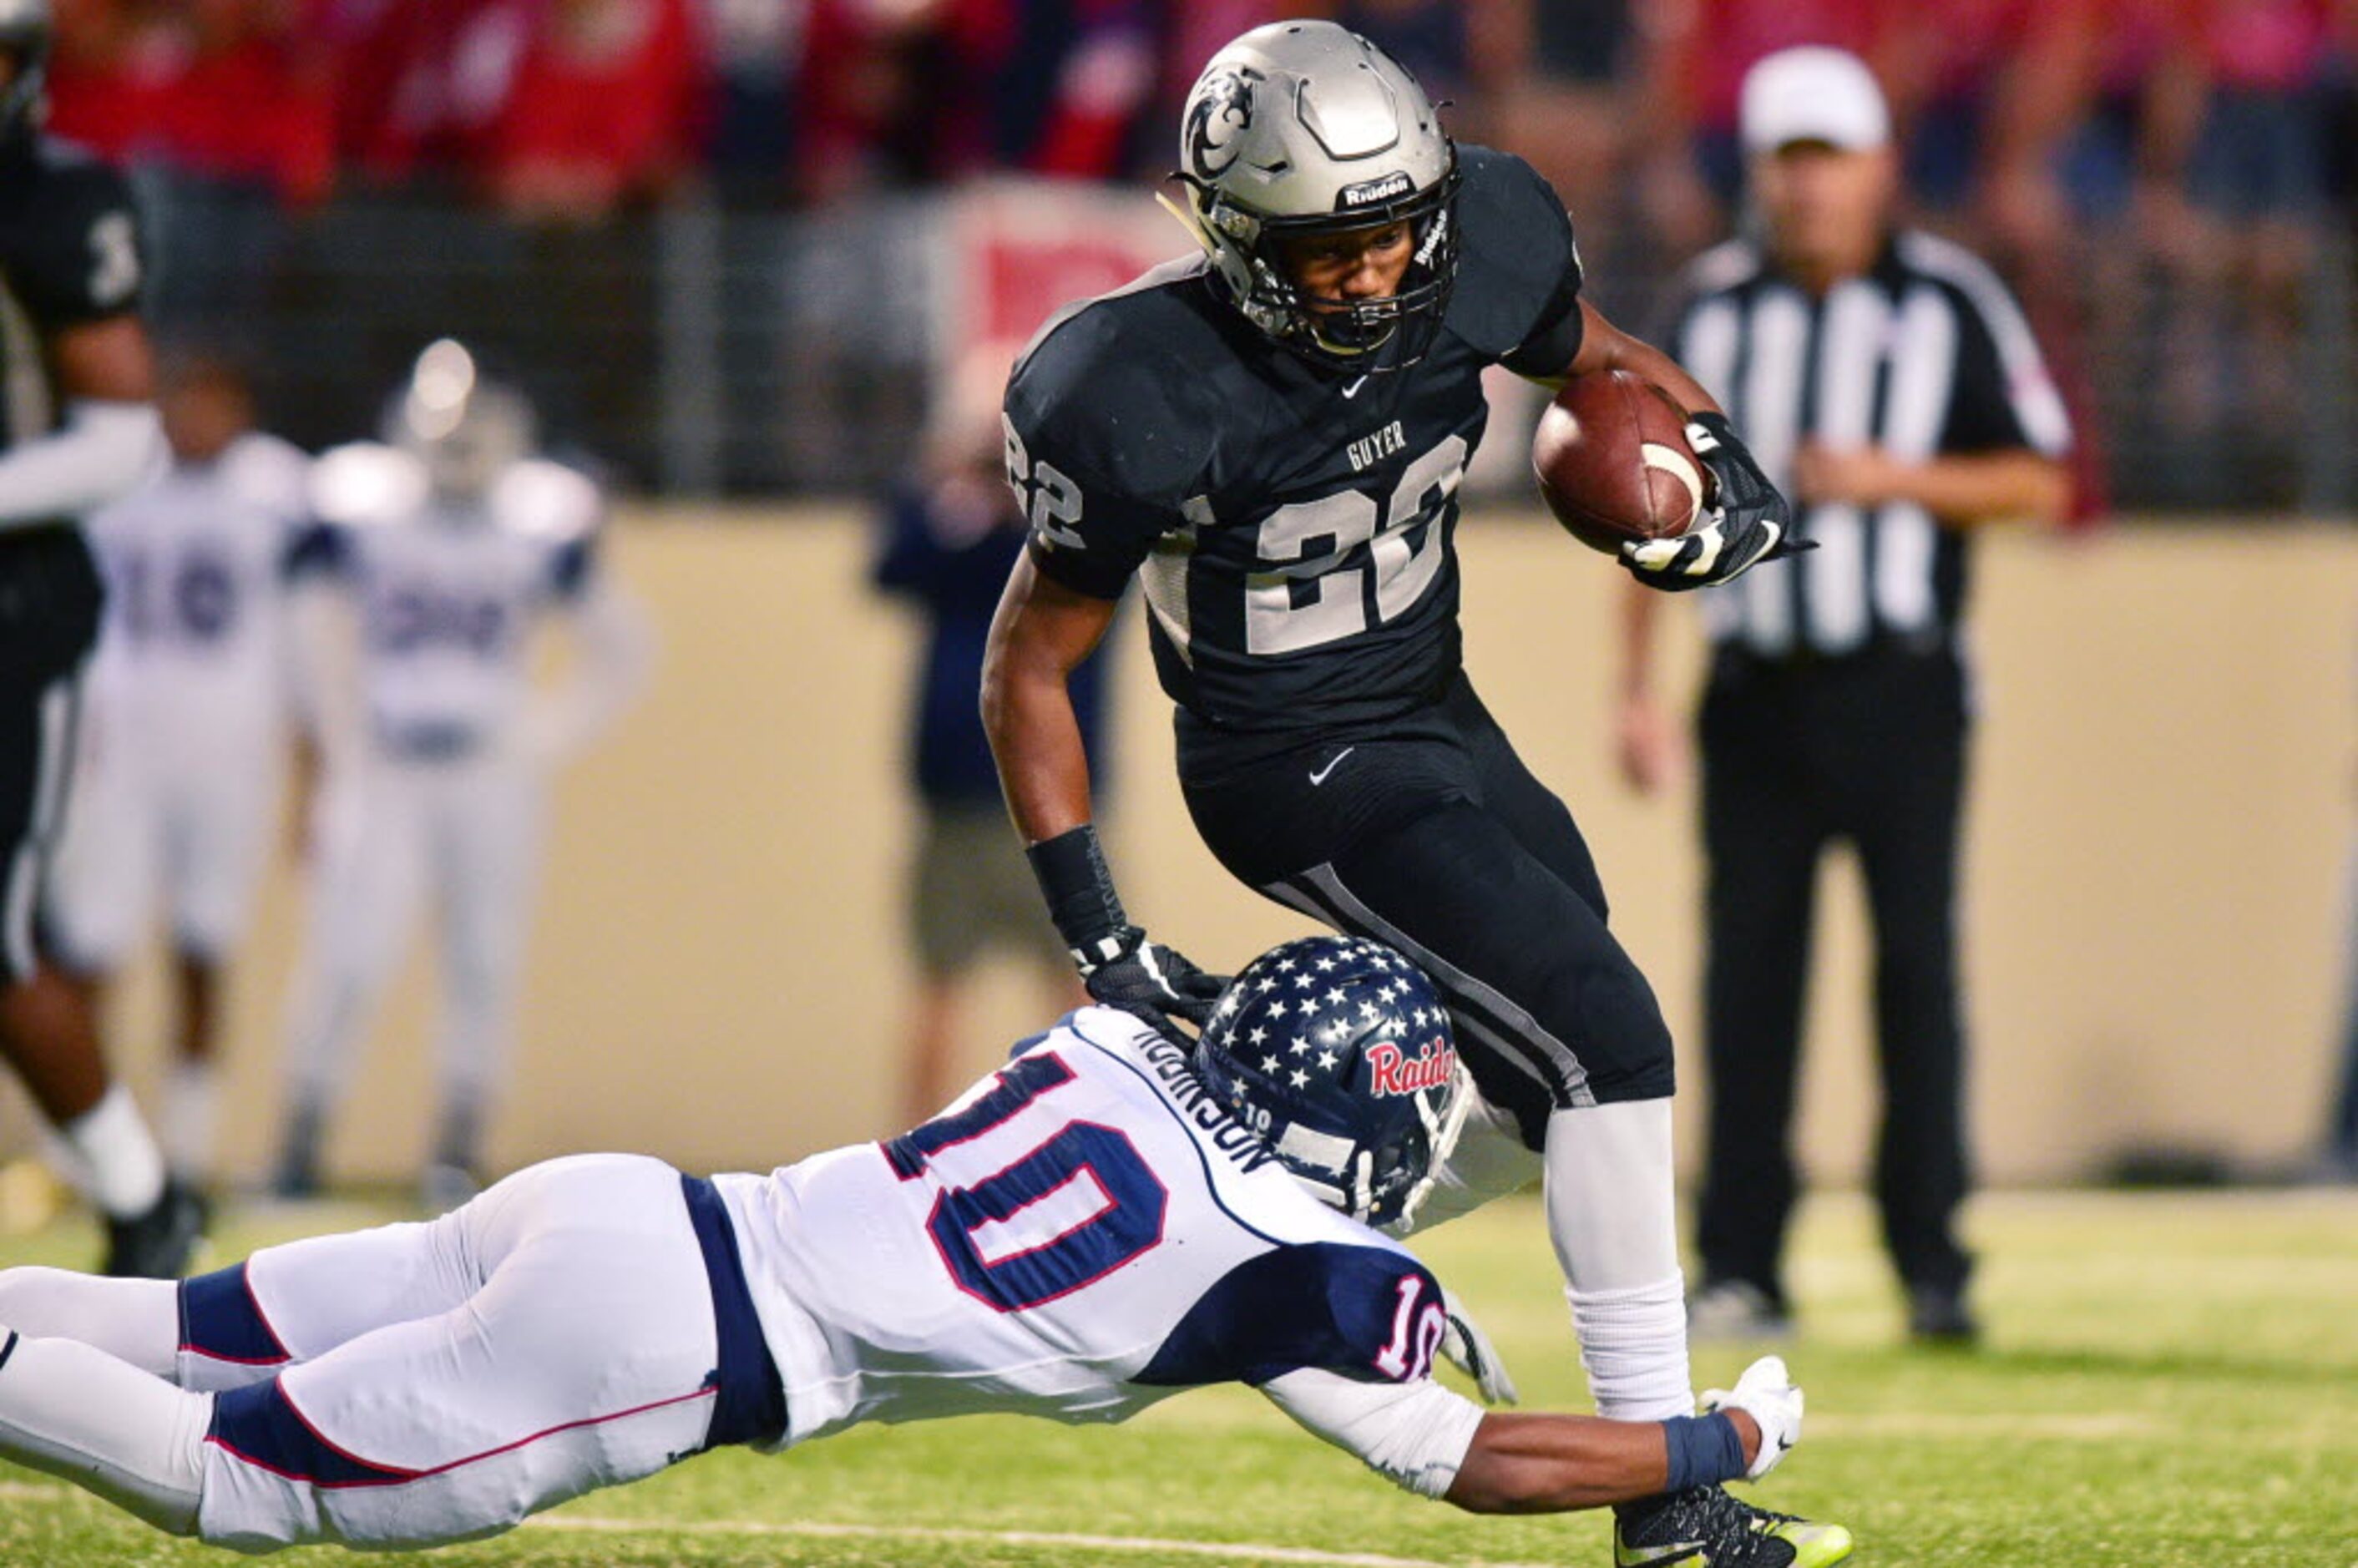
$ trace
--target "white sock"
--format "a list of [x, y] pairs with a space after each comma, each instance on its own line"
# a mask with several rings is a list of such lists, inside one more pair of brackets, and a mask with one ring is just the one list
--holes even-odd
[[171, 1169], [200, 1184], [211, 1175], [219, 1098], [218, 1074], [209, 1061], [180, 1059], [169, 1068], [165, 1087], [163, 1120], [164, 1141]]
[[51, 1268], [26, 1267], [0, 1271], [0, 1323], [31, 1339], [68, 1338], [88, 1345], [151, 1375], [176, 1381], [178, 1356], [178, 1281], [108, 1278]]
[[179, 1536], [196, 1532], [201, 1498], [203, 1440], [211, 1417], [211, 1396], [189, 1393], [89, 1346], [66, 1339], [27, 1337], [14, 1331], [0, 1329], [0, 1456], [74, 1482], [151, 1524]]
[[1661, 1098], [1558, 1110], [1549, 1119], [1544, 1152], [1546, 1211], [1597, 1411], [1609, 1419], [1658, 1420], [1693, 1413], [1693, 1395], [1687, 1355], [1682, 1273], [1678, 1252], [1671, 1100]]
[[166, 1174], [161, 1153], [126, 1087], [118, 1081], [110, 1087], [97, 1106], [60, 1130], [87, 1171], [91, 1195], [97, 1206], [113, 1218], [129, 1218], [151, 1210], [162, 1194]]
[[1674, 1273], [1650, 1285], [1625, 1291], [1585, 1292], [1568, 1287], [1566, 1292], [1597, 1413], [1611, 1420], [1657, 1421], [1695, 1413], [1687, 1350], [1682, 1274]]

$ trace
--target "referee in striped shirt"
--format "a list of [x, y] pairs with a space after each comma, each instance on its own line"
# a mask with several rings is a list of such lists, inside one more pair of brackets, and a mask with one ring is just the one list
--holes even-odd
[[[1696, 1337], [1775, 1336], [1790, 1324], [1779, 1259], [1797, 1184], [1789, 1142], [1818, 861], [1831, 842], [1848, 840], [1864, 871], [1877, 946], [1874, 996], [1885, 1111], [1874, 1173], [1887, 1243], [1908, 1296], [1910, 1332], [1921, 1341], [1970, 1341], [1976, 1332], [1953, 1216], [1967, 1188], [1955, 911], [1961, 802], [1971, 708], [1961, 628], [1974, 529], [2004, 519], [2059, 520], [2067, 507], [2069, 424], [2018, 308], [1989, 268], [1955, 244], [1893, 226], [1898, 169], [1884, 101], [1866, 66], [1837, 49], [1802, 47], [1765, 58], [1745, 81], [1740, 114], [1758, 234], [1712, 250], [1691, 266], [1672, 351], [1722, 401], [1771, 478], [1796, 498], [1798, 532], [1818, 546], [1785, 571], [1755, 573], [1703, 595], [1714, 654], [1698, 724], [1708, 886], [1705, 1022], [1711, 1109], [1698, 1240], [1704, 1276], [1690, 1308]], [[1660, 596], [1634, 588], [1625, 600], [1620, 738], [1623, 770], [1640, 791], [1662, 784], [1675, 748], [1651, 687], [1650, 630]]]

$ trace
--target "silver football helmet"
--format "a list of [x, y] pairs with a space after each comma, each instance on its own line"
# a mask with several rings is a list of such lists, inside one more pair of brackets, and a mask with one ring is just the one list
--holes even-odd
[[0, 143], [9, 142], [38, 128], [46, 113], [46, 70], [55, 32], [49, 0], [0, 0], [0, 51], [15, 56], [15, 71], [0, 92]]
[[[1191, 92], [1183, 115], [1179, 177], [1187, 189], [1192, 217], [1227, 296], [1258, 330], [1317, 363], [1339, 371], [1390, 370], [1414, 362], [1430, 344], [1455, 281], [1458, 253], [1455, 207], [1459, 178], [1456, 153], [1424, 92], [1407, 71], [1368, 40], [1334, 23], [1306, 20], [1269, 24], [1238, 37], [1212, 58]], [[1288, 274], [1278, 243], [1294, 236], [1356, 230], [1404, 222], [1411, 224], [1414, 256], [1398, 294], [1314, 308]]]
[[517, 390], [481, 374], [475, 357], [464, 345], [446, 337], [424, 349], [388, 415], [385, 433], [388, 442], [419, 459], [436, 492], [446, 498], [463, 501], [481, 499], [506, 469], [532, 454], [536, 438], [536, 420], [531, 406]]

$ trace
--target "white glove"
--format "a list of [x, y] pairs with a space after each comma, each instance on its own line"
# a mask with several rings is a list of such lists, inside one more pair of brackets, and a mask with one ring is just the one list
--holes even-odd
[[1702, 1408], [1707, 1414], [1735, 1408], [1751, 1415], [1760, 1432], [1759, 1448], [1746, 1476], [1756, 1480], [1767, 1475], [1801, 1439], [1804, 1398], [1802, 1390], [1792, 1383], [1782, 1358], [1772, 1355], [1757, 1359], [1740, 1377], [1734, 1390], [1711, 1390], [1702, 1395]]
[[1520, 1394], [1492, 1342], [1452, 1292], [1444, 1286], [1443, 1298], [1447, 1326], [1440, 1348], [1447, 1361], [1475, 1380], [1485, 1404], [1518, 1404]]

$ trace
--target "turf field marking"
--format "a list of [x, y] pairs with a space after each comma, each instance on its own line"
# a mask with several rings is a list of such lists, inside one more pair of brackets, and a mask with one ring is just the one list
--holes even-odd
[[[557, 1515], [528, 1519], [520, 1530], [613, 1535], [671, 1534], [837, 1539], [894, 1539], [990, 1545], [1031, 1546], [1104, 1552], [1155, 1552], [1240, 1562], [1305, 1564], [1316, 1568], [1554, 1568], [1549, 1564], [1476, 1561], [1450, 1563], [1378, 1553], [1332, 1552], [1246, 1542], [1217, 1542], [1053, 1532], [801, 1521], [631, 1519], [589, 1515]], [[0, 1480], [0, 1498], [57, 1503], [80, 1499], [88, 1495], [68, 1486]]]
[[605, 1534], [668, 1533], [855, 1539], [895, 1539], [990, 1545], [1034, 1546], [1078, 1551], [1150, 1552], [1234, 1561], [1309, 1564], [1323, 1568], [1554, 1568], [1548, 1564], [1473, 1560], [1455, 1563], [1376, 1553], [1335, 1552], [1247, 1542], [1222, 1542], [1026, 1530], [992, 1530], [943, 1527], [852, 1524], [807, 1521], [702, 1520], [688, 1522], [645, 1521], [593, 1516], [558, 1515], [528, 1519], [520, 1529]]

